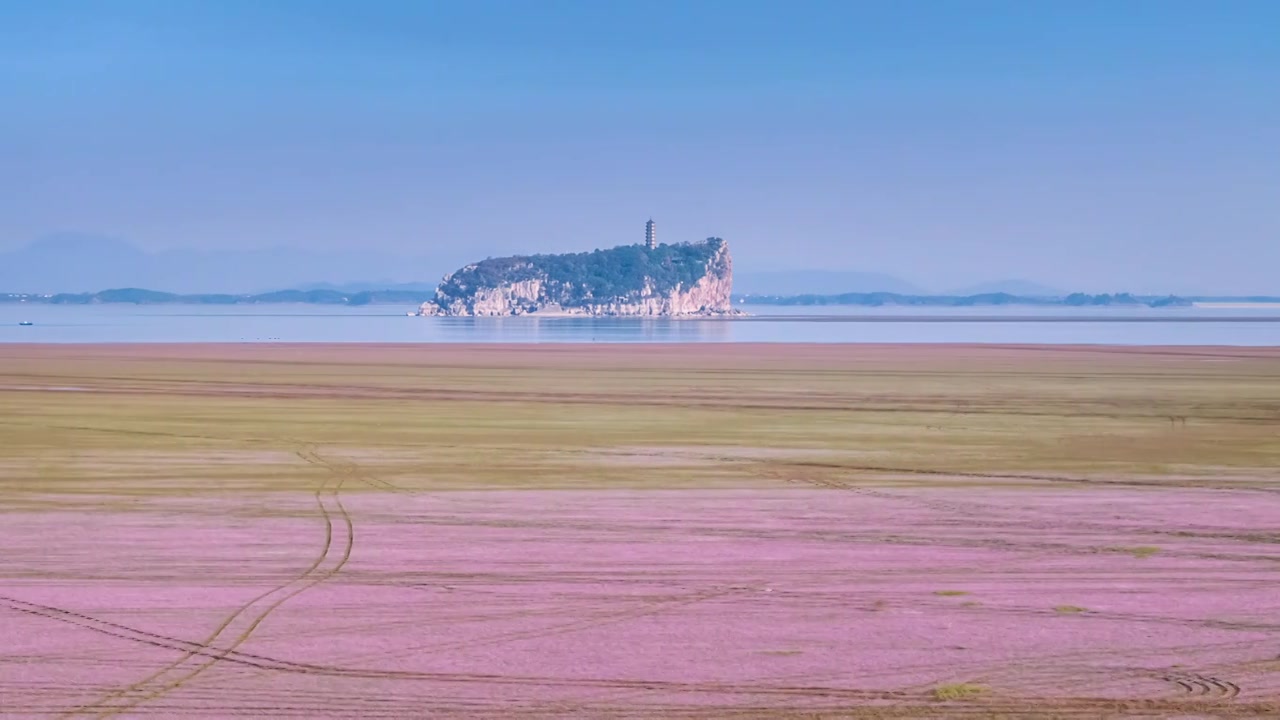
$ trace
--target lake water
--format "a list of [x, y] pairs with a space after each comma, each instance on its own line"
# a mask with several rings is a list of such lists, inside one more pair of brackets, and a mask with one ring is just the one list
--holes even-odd
[[754, 317], [735, 319], [498, 318], [494, 319], [407, 317], [405, 313], [413, 308], [395, 306], [335, 307], [300, 305], [229, 306], [164, 305], [160, 306], [106, 305], [70, 306], [4, 304], [0, 306], [0, 342], [79, 343], [188, 342], [391, 342], [803, 342], [858, 343], [1003, 343], [1280, 346], [1280, 307], [1260, 308], [848, 308], [745, 307]]

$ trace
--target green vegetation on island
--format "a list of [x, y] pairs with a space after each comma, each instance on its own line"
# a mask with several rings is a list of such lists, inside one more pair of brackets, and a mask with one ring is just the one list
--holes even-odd
[[629, 297], [649, 284], [657, 294], [667, 294], [679, 287], [687, 288], [695, 284], [710, 270], [708, 266], [725, 242], [719, 238], [708, 238], [706, 242], [657, 245], [654, 249], [639, 244], [578, 253], [491, 258], [467, 266], [450, 275], [439, 287], [438, 294], [447, 301], [467, 296], [479, 289], [492, 288], [532, 280], [540, 280], [547, 286], [547, 295], [559, 298], [565, 307], [581, 305], [589, 301]]

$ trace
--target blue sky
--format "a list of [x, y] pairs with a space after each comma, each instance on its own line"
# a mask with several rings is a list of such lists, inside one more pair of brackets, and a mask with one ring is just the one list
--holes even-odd
[[888, 272], [936, 289], [1016, 276], [1070, 289], [1280, 293], [1280, 3], [1237, 1], [811, 2], [472, 0], [466, 2], [86, 1], [0, 2], [0, 250], [52, 232], [75, 231], [123, 238], [145, 249], [303, 247], [336, 252], [361, 248], [425, 258], [421, 278], [433, 278], [467, 258], [638, 242], [652, 214], [665, 241], [725, 237], [741, 270], [820, 268]]

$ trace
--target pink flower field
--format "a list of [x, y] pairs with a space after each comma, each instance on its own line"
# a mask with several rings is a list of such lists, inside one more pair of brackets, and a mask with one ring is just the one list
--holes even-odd
[[[1280, 576], [1274, 535], [1255, 531], [1280, 519], [1280, 498], [1272, 494], [1185, 490], [851, 491], [797, 488], [753, 491], [521, 491], [329, 495], [310, 507], [277, 496], [214, 502], [140, 501], [126, 511], [96, 514], [91, 526], [72, 508], [9, 513], [0, 534], [4, 546], [0, 684], [4, 716], [301, 717], [529, 716], [662, 717], [693, 715], [1016, 716], [1041, 708], [1059, 718], [1123, 715], [1276, 717], [1280, 687]], [[971, 697], [939, 699], [946, 687], [975, 688]]]

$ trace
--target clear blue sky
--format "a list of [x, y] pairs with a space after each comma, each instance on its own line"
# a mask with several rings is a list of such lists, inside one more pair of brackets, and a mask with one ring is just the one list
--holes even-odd
[[1147, 0], [805, 2], [556, 0], [367, 2], [259, 0], [61, 2], [0, 2], [0, 249], [15, 247], [49, 232], [71, 230], [123, 238], [144, 248], [361, 247], [438, 259], [421, 276], [434, 278], [460, 258], [638, 242], [650, 214], [666, 242], [720, 235], [731, 241], [739, 270], [819, 268], [889, 272], [933, 289], [1014, 276], [1084, 290], [1280, 292], [1280, 2]]

